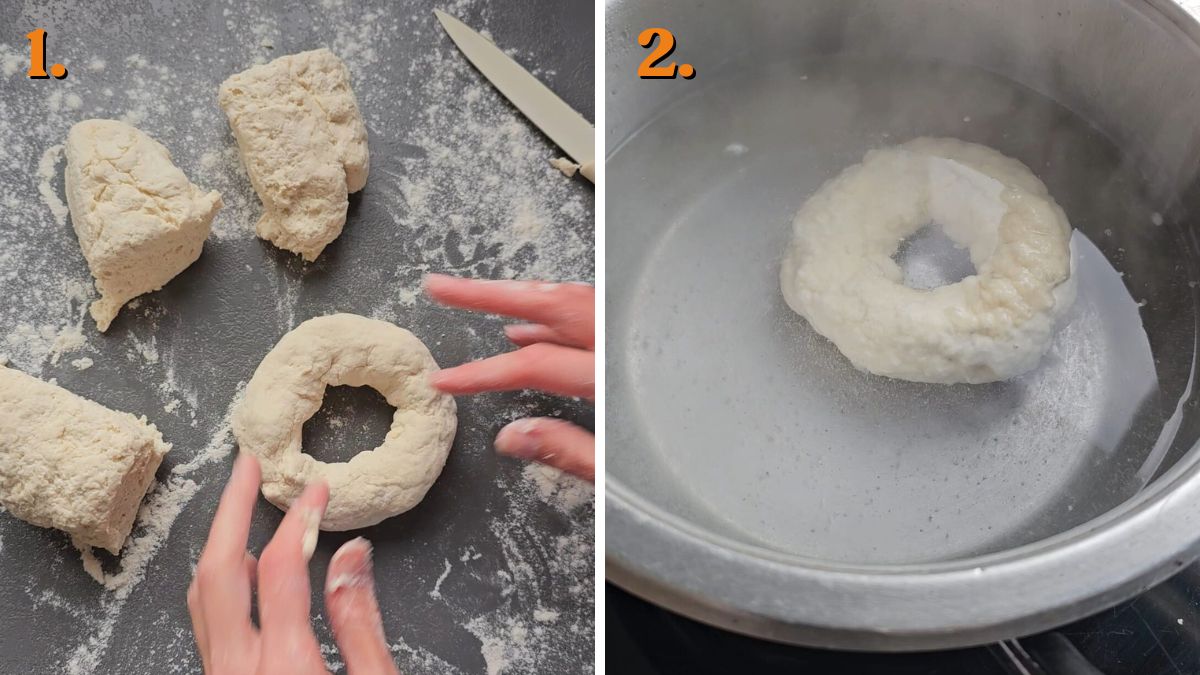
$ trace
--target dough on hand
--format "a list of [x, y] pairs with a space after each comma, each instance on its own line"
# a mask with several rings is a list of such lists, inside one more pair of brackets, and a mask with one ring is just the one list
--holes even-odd
[[38, 526], [56, 528], [69, 533], [77, 546], [97, 546], [117, 555], [130, 532], [140, 504], [162, 460], [171, 447], [154, 426], [130, 414], [114, 411], [59, 387], [8, 368], [0, 367], [0, 504], [14, 516]]
[[[458, 425], [454, 398], [431, 387], [427, 376], [439, 368], [425, 345], [413, 334], [390, 323], [350, 314], [336, 314], [307, 320], [281, 339], [258, 366], [234, 415], [232, 427], [241, 451], [255, 455], [261, 461], [264, 497], [285, 510], [310, 482], [323, 478], [330, 487], [330, 498], [320, 529], [336, 531], [368, 527], [413, 508], [419, 503], [442, 471]], [[396, 408], [391, 429], [380, 447], [363, 450], [346, 462], [325, 463], [301, 451], [303, 424], [320, 409], [326, 386], [370, 386]]]
[[65, 188], [72, 223], [101, 297], [89, 308], [100, 332], [106, 331], [124, 303], [140, 295], [157, 290], [198, 259], [216, 213], [223, 205], [219, 193], [201, 191], [173, 164], [166, 148], [136, 128], [118, 121], [94, 119], [76, 123], [69, 132], [66, 144]]
[[328, 49], [320, 49], [286, 56], [231, 76], [220, 86], [218, 99], [229, 120], [251, 182], [265, 209], [256, 226], [257, 235], [312, 262], [341, 233], [345, 222], [349, 194], [364, 188], [369, 168], [366, 128], [350, 85], [349, 73], [343, 62]]

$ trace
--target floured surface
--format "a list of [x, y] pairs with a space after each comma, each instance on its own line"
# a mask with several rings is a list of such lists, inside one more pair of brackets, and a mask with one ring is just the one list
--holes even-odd
[[[7, 664], [28, 672], [103, 673], [152, 668], [163, 673], [199, 672], [182, 595], [233, 457], [226, 410], [263, 356], [285, 332], [310, 316], [346, 310], [409, 327], [446, 366], [507, 349], [499, 319], [433, 307], [419, 290], [421, 274], [434, 270], [473, 276], [593, 280], [593, 191], [587, 182], [566, 180], [548, 161], [558, 152], [470, 68], [437, 27], [430, 4], [325, 0], [300, 10], [291, 3], [168, 8], [163, 16], [130, 12], [118, 29], [103, 26], [110, 13], [71, 2], [50, 2], [34, 16], [0, 13], [5, 22], [42, 26], [51, 33], [49, 61], [68, 64], [68, 79], [32, 82], [22, 77], [28, 44], [12, 37], [0, 46], [0, 244], [0, 285], [11, 300], [0, 307], [0, 352], [18, 367], [118, 408], [144, 413], [174, 445], [146, 504], [124, 567], [104, 555], [98, 561], [108, 592], [91, 579], [65, 537], [0, 516], [0, 600], [0, 651], [24, 660]], [[589, 672], [593, 649], [593, 508], [568, 487], [564, 504], [518, 462], [495, 458], [490, 439], [503, 424], [524, 414], [553, 415], [591, 423], [588, 408], [532, 393], [459, 398], [460, 431], [445, 471], [419, 508], [367, 531], [322, 535], [313, 558], [314, 578], [320, 578], [335, 547], [357, 533], [373, 541], [385, 628], [397, 662], [404, 673]], [[252, 235], [261, 207], [238, 163], [236, 147], [215, 98], [221, 80], [259, 61], [326, 45], [347, 61], [370, 136], [373, 174], [363, 194], [351, 197], [347, 228], [314, 265], [305, 266]], [[63, 204], [61, 144], [71, 123], [91, 117], [123, 118], [162, 142], [191, 181], [220, 193], [225, 202], [201, 258], [164, 289], [128, 304], [105, 336], [83, 319], [94, 292]], [[479, 1], [438, 5], [511, 46], [534, 50], [513, 53], [585, 116], [592, 117], [592, 58], [569, 47], [580, 39], [565, 28], [592, 24], [591, 7], [574, 9], [547, 2], [536, 10], [565, 32], [531, 33], [520, 15], [508, 15]], [[280, 517], [265, 501], [259, 507], [250, 546], [261, 549]], [[147, 45], [150, 35], [193, 35], [187, 52]], [[341, 664], [326, 622], [318, 615], [315, 625], [331, 666]], [[344, 425], [350, 441], [369, 448], [380, 439], [355, 436], [358, 415], [346, 415]], [[33, 654], [23, 647], [33, 635], [49, 646]]]

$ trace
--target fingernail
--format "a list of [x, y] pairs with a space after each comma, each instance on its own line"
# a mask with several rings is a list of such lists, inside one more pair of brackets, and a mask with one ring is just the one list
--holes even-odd
[[510, 324], [503, 327], [505, 335], [511, 339], [519, 339], [530, 335], [535, 330], [535, 326], [531, 324]]
[[428, 383], [435, 388], [438, 388], [440, 384], [445, 380], [441, 370], [435, 371], [429, 374], [427, 378]]
[[536, 420], [527, 418], [514, 421], [503, 428], [498, 434], [495, 440], [495, 447], [502, 454], [517, 458], [530, 459], [538, 457], [542, 453], [541, 440], [536, 433], [539, 426]]
[[306, 562], [310, 560], [315, 550], [319, 535], [319, 527], [323, 515], [320, 510], [312, 507], [302, 507], [301, 516], [304, 521], [305, 529], [302, 540], [302, 552]]
[[341, 573], [327, 579], [326, 588], [326, 593], [332, 593], [343, 587], [365, 587], [369, 589], [373, 589], [372, 560], [373, 546], [368, 540], [359, 536], [343, 544], [334, 555], [330, 563], [331, 567], [337, 566], [345, 556], [357, 550], [362, 552], [362, 560], [346, 572]]

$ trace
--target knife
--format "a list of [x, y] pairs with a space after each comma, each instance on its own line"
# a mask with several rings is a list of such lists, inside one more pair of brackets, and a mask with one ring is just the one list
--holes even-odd
[[435, 9], [435, 15], [451, 39], [472, 64], [513, 104], [547, 136], [580, 165], [579, 172], [594, 183], [595, 135], [594, 127], [548, 88], [500, 50], [495, 44], [450, 15]]

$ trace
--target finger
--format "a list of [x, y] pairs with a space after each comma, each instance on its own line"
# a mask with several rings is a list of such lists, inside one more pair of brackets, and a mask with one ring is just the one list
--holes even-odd
[[206, 543], [197, 565], [188, 604], [198, 610], [191, 612], [197, 639], [203, 641], [202, 654], [213, 668], [219, 668], [217, 661], [227, 654], [244, 652], [253, 643], [257, 636], [250, 617], [252, 583], [246, 572], [244, 564], [249, 527], [258, 491], [260, 474], [258, 464], [253, 456], [241, 454], [235, 462], [231, 476], [225, 488]]
[[235, 461], [231, 476], [224, 490], [210, 529], [209, 536], [201, 556], [201, 561], [208, 560], [231, 566], [242, 561], [247, 545], [248, 535], [261, 477], [259, 466], [256, 457], [244, 452], [239, 454]]
[[329, 487], [322, 481], [310, 484], [299, 497], [292, 503], [273, 537], [263, 551], [258, 566], [258, 590], [260, 622], [265, 648], [270, 653], [271, 643], [292, 639], [303, 634], [312, 635], [310, 625], [310, 592], [308, 562], [315, 546], [318, 528], [328, 502]]
[[201, 659], [203, 672], [212, 672], [206, 623], [204, 619], [202, 604], [199, 599], [199, 591], [194, 579], [187, 590], [187, 604], [192, 623], [194, 636]]
[[592, 399], [594, 395], [595, 369], [594, 353], [584, 350], [542, 343], [538, 343], [515, 351], [435, 372], [430, 377], [431, 384], [439, 390], [453, 394], [470, 394], [491, 391], [506, 391], [524, 389], [535, 389], [562, 395]]
[[593, 434], [569, 422], [551, 418], [528, 418], [515, 421], [502, 429], [495, 439], [495, 446], [500, 453], [510, 456], [544, 463], [588, 481], [594, 483], [595, 463], [595, 439]]
[[[200, 601], [198, 585], [194, 579], [187, 590], [187, 604], [193, 627], [194, 636], [197, 644], [197, 649], [201, 657], [203, 672], [212, 672], [212, 661], [208, 639], [208, 630], [203, 611], [203, 605]], [[252, 554], [246, 551], [244, 561], [243, 572], [248, 584], [252, 585], [254, 580], [257, 561]]]
[[570, 346], [579, 347], [579, 345], [572, 344], [569, 340], [550, 327], [540, 324], [511, 324], [504, 327], [504, 331], [509, 340], [519, 346], [526, 346], [542, 342]]
[[592, 349], [594, 345], [594, 288], [586, 284], [527, 281], [503, 281], [463, 279], [445, 275], [432, 274], [425, 276], [424, 285], [429, 295], [441, 303], [461, 308], [500, 314], [550, 326], [581, 348]]
[[371, 543], [360, 537], [349, 541], [339, 548], [330, 562], [325, 585], [325, 600], [336, 642], [345, 661], [348, 675], [397, 673], [383, 631], [381, 616], [374, 590], [371, 554]]

